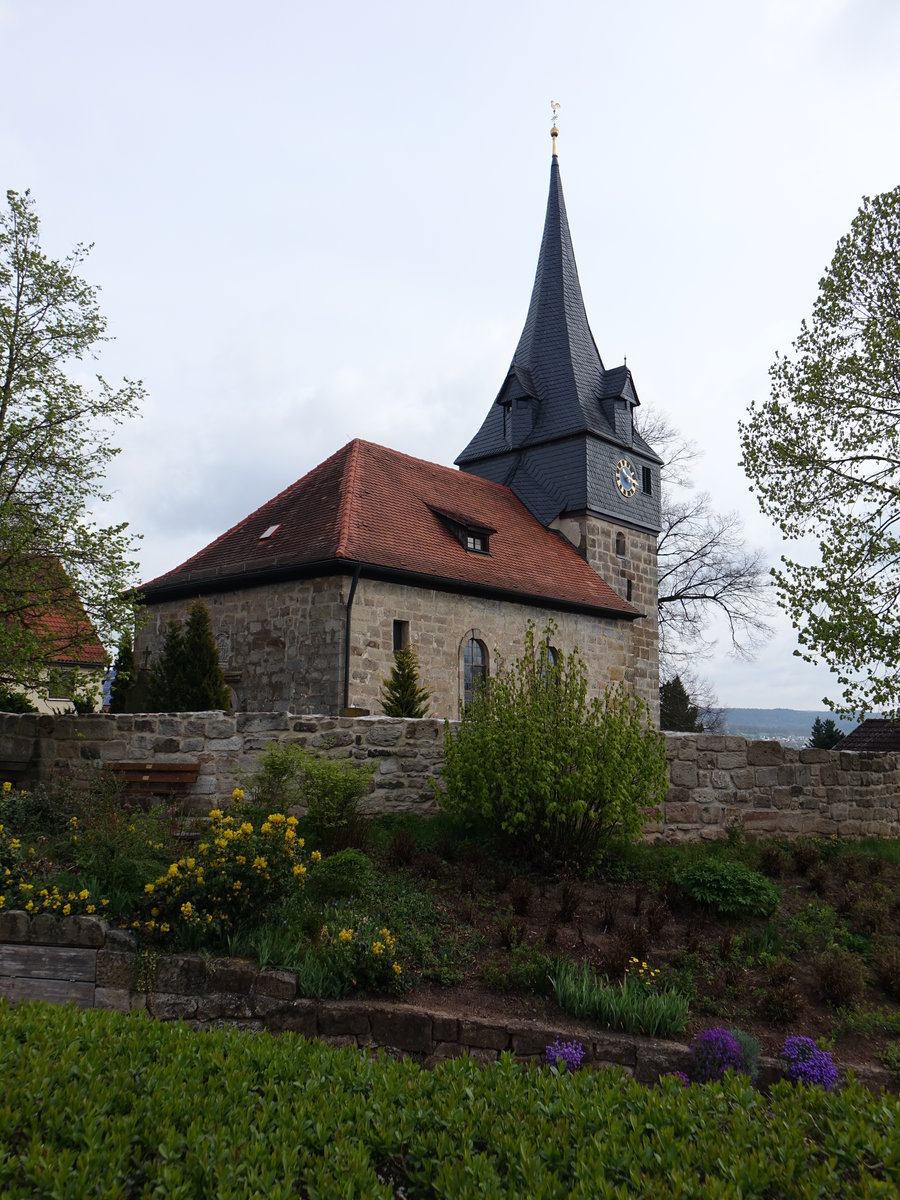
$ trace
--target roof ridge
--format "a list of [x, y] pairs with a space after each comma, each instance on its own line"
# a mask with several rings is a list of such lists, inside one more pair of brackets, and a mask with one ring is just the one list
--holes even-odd
[[336, 554], [338, 558], [350, 558], [349, 547], [351, 536], [351, 522], [354, 515], [357, 482], [359, 477], [359, 462], [361, 451], [361, 439], [355, 437], [348, 445], [348, 460], [343, 471], [345, 483], [341, 493], [338, 512], [338, 529], [339, 533]]

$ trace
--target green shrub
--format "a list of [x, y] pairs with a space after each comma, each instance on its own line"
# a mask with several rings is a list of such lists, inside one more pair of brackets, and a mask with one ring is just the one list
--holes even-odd
[[364, 893], [374, 877], [374, 865], [367, 855], [355, 848], [345, 848], [323, 859], [310, 874], [310, 894], [316, 898], [327, 899], [343, 898]]
[[169, 624], [160, 653], [151, 668], [148, 686], [148, 697], [151, 711], [188, 711], [231, 710], [230, 693], [221, 668], [218, 649], [212, 630], [208, 608], [198, 599], [191, 606], [183, 629], [178, 621]]
[[535, 946], [523, 944], [513, 946], [505, 963], [488, 963], [483, 970], [482, 976], [487, 986], [503, 992], [523, 992], [544, 995], [553, 993], [552, 974], [556, 965], [555, 960]]
[[368, 764], [354, 764], [348, 758], [332, 759], [319, 755], [296, 744], [281, 744], [270, 740], [261, 755], [257, 769], [246, 781], [251, 807], [263, 811], [276, 808], [280, 811], [306, 806], [307, 821], [318, 845], [325, 849], [335, 849], [360, 837], [362, 822], [358, 803], [369, 791], [373, 767]]
[[766, 878], [742, 863], [725, 860], [709, 859], [674, 870], [673, 877], [676, 884], [689, 899], [723, 917], [768, 916], [780, 905], [780, 894], [778, 888]]
[[831, 946], [816, 955], [812, 961], [812, 967], [817, 980], [822, 997], [828, 1005], [838, 1008], [849, 1007], [856, 1004], [862, 996], [865, 986], [863, 963], [855, 953], [838, 946]]
[[363, 823], [358, 804], [369, 791], [373, 767], [369, 765], [355, 765], [348, 758], [332, 759], [310, 755], [305, 759], [303, 777], [303, 795], [307, 808], [307, 822], [322, 848], [331, 849], [347, 845], [360, 837]]
[[687, 1025], [688, 999], [676, 991], [657, 989], [642, 979], [626, 975], [618, 985], [599, 978], [587, 963], [579, 967], [569, 960], [563, 960], [558, 965], [552, 981], [557, 1001], [562, 1009], [577, 1017], [587, 1019], [615, 1029], [666, 1038], [682, 1031]]
[[508, 669], [501, 669], [464, 709], [458, 729], [445, 726], [442, 805], [452, 812], [484, 819], [494, 834], [531, 853], [582, 868], [595, 864], [603, 848], [613, 839], [631, 840], [639, 836], [645, 809], [661, 803], [667, 787], [664, 738], [649, 726], [644, 705], [621, 689], [609, 689], [602, 699], [587, 700], [587, 669], [577, 650], [551, 663], [547, 648], [556, 626], [548, 626], [539, 642], [530, 623], [526, 631], [524, 655]]
[[271, 1038], [231, 1027], [198, 1032], [179, 1022], [158, 1022], [118, 1013], [0, 1001], [0, 1047], [6, 1103], [0, 1106], [0, 1194], [7, 1200], [32, 1200], [36, 1197], [213, 1196], [220, 1200], [357, 1197], [417, 1196], [562, 1199], [570, 1196], [629, 1197], [885, 1197], [900, 1194], [900, 1098], [871, 1092], [851, 1078], [839, 1092], [796, 1087], [782, 1081], [761, 1095], [744, 1076], [687, 1088], [668, 1078], [651, 1089], [615, 1069], [561, 1074], [523, 1070], [508, 1056], [487, 1064], [463, 1055], [424, 1072], [415, 1062], [339, 1049], [289, 1033]]

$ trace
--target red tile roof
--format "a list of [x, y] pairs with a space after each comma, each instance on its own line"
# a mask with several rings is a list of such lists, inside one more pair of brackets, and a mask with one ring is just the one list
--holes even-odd
[[57, 558], [34, 558], [25, 564], [24, 581], [19, 580], [18, 590], [14, 592], [9, 619], [19, 621], [39, 638], [48, 664], [59, 666], [106, 666], [107, 653], [72, 583]]
[[[262, 582], [268, 576], [314, 573], [314, 568], [359, 563], [366, 569], [407, 574], [450, 590], [485, 591], [630, 618], [640, 615], [601, 579], [562, 536], [543, 527], [506, 486], [356, 439], [178, 567], [143, 586], [147, 599], [162, 599], [166, 592], [227, 590], [228, 585]], [[442, 515], [475, 533], [489, 532], [489, 554], [469, 553], [453, 535]], [[261, 540], [262, 533], [276, 525], [275, 533]]]

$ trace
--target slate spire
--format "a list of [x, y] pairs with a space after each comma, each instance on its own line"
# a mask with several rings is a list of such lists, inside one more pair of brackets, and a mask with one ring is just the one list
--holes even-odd
[[[610, 476], [599, 465], [601, 458], [617, 461], [623, 450], [636, 455], [658, 472], [659, 459], [633, 429], [632, 411], [639, 403], [628, 366], [605, 369], [592, 334], [584, 304], [567, 215], [556, 146], [558, 131], [554, 125], [549, 192], [536, 274], [525, 324], [504, 382], [481, 427], [456, 461], [462, 469], [508, 485], [545, 525], [565, 511], [594, 511], [613, 515], [620, 508]], [[653, 502], [637, 521], [658, 528], [658, 501]], [[636, 515], [637, 504], [628, 506], [631, 521]]]

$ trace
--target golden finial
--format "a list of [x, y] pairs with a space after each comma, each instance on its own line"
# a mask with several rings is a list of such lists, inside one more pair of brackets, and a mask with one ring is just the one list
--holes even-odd
[[557, 156], [557, 144], [556, 140], [558, 136], [559, 132], [557, 125], [557, 115], [560, 108], [560, 102], [551, 100], [552, 122], [551, 132], [552, 144], [552, 152], [553, 156]]

